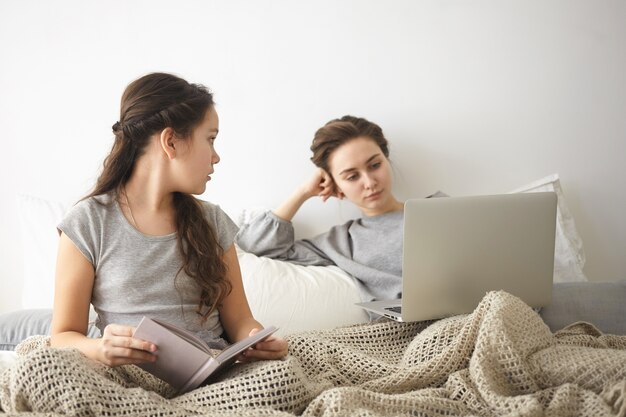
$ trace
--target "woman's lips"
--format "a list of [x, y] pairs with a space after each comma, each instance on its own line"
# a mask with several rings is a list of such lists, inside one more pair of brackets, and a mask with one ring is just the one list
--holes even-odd
[[380, 191], [373, 193], [365, 197], [368, 200], [372, 200], [376, 199], [380, 196], [382, 192]]

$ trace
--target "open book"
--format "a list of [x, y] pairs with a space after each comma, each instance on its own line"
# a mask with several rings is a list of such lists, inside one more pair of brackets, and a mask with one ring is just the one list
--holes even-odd
[[237, 355], [271, 335], [278, 329], [273, 326], [263, 329], [257, 333], [230, 346], [214, 357], [206, 343], [192, 333], [175, 325], [147, 317], [143, 317], [132, 336], [153, 343], [158, 346], [158, 358], [156, 362], [139, 364], [140, 367], [168, 383], [178, 390], [179, 394], [195, 389], [211, 376], [220, 370], [236, 361]]

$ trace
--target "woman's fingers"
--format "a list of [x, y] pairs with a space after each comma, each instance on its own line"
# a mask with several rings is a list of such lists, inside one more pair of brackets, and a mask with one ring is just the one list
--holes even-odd
[[324, 201], [333, 196], [337, 197], [336, 189], [335, 184], [331, 176], [327, 172], [322, 170], [321, 176], [321, 180], [319, 184], [320, 190], [318, 194]]

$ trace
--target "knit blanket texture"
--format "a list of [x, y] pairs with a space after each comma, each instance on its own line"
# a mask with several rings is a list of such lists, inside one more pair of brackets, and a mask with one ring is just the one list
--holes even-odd
[[626, 336], [603, 334], [590, 323], [577, 322], [553, 334], [535, 311], [516, 297], [502, 291], [488, 292], [473, 313], [434, 321], [399, 323], [386, 320], [329, 330], [305, 332], [288, 336], [289, 355], [283, 360], [237, 364], [222, 375], [218, 381], [176, 397], [171, 387], [135, 366], [109, 367], [88, 359], [74, 349], [55, 349], [48, 347], [44, 336], [27, 339], [18, 347], [19, 360], [0, 376], [0, 409], [9, 415], [32, 416], [291, 416], [617, 416], [626, 417]]

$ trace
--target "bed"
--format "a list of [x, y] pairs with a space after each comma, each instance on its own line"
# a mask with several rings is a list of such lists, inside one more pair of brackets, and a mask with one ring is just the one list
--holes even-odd
[[[238, 250], [245, 288], [253, 313], [263, 324], [278, 326], [291, 345], [286, 360], [235, 365], [216, 382], [178, 397], [168, 385], [133, 366], [110, 368], [93, 363], [72, 350], [47, 348], [51, 292], [45, 261], [27, 271], [25, 286], [41, 290], [27, 293], [22, 310], [0, 315], [0, 397], [0, 408], [11, 415], [235, 415], [381, 416], [398, 415], [626, 415], [626, 281], [589, 282], [582, 272], [584, 253], [562, 198], [557, 177], [552, 176], [514, 191], [519, 192], [550, 188], [560, 193], [557, 259], [552, 303], [538, 313], [510, 294], [498, 291], [487, 293], [473, 313], [434, 321], [398, 324], [384, 319], [371, 322], [365, 312], [353, 304], [360, 300], [354, 279], [336, 267], [306, 267], [260, 257]], [[31, 196], [21, 196], [21, 212], [32, 233], [25, 240], [37, 240], [40, 248], [55, 243], [56, 235], [41, 236], [62, 213], [63, 208]], [[242, 213], [240, 223], [253, 213]]]

